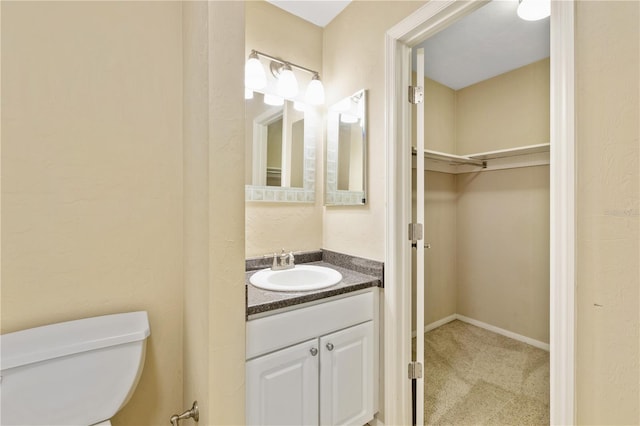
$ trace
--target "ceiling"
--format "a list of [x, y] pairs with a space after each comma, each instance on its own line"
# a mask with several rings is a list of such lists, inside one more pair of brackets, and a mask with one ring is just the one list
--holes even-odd
[[[429, 38], [417, 47], [425, 47], [425, 74], [430, 78], [453, 89], [457, 90], [534, 62], [549, 56], [550, 45], [549, 26], [549, 18], [538, 21], [525, 21], [517, 17], [518, 0], [493, 0], [486, 5]], [[284, 10], [321, 27], [327, 26], [352, 0], [266, 0]], [[415, 48], [414, 50], [414, 71], [415, 69]]]
[[323, 27], [333, 20], [352, 0], [266, 0], [270, 3], [284, 10], [310, 22], [318, 26]]
[[[516, 11], [518, 4], [518, 0], [494, 0], [481, 8], [431, 37], [417, 47], [425, 47], [425, 74], [430, 78], [455, 90], [459, 89], [518, 68], [549, 56], [550, 41], [549, 30], [549, 18], [538, 21], [525, 21], [517, 17]], [[414, 71], [415, 69], [415, 48], [414, 50]]]

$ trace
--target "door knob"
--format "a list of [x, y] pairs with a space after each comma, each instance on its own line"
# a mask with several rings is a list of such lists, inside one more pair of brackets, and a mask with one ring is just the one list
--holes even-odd
[[310, 352], [312, 356], [316, 356], [318, 352], [318, 349], [314, 347], [310, 349]]
[[334, 345], [331, 343], [327, 343], [326, 348], [330, 351], [332, 351], [334, 349]]

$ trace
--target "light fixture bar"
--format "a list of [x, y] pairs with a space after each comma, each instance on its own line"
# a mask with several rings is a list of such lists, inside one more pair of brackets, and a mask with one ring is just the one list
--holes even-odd
[[263, 57], [275, 62], [277, 62], [283, 65], [288, 65], [311, 74], [319, 76], [319, 72], [310, 69], [290, 62], [285, 61], [262, 52], [252, 49], [251, 54], [255, 54]]

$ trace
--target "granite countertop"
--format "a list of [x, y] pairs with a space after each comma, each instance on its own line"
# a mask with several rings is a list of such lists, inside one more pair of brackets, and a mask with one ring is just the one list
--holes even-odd
[[[297, 263], [328, 267], [336, 270], [342, 274], [343, 278], [338, 284], [328, 288], [313, 291], [295, 292], [283, 292], [263, 290], [249, 284], [249, 277], [258, 271], [254, 269], [246, 272], [247, 301], [246, 306], [246, 317], [253, 315], [322, 299], [372, 287], [383, 287], [383, 270], [382, 263], [323, 250], [320, 256], [312, 256], [307, 259], [315, 261]], [[296, 259], [303, 256], [296, 255]]]

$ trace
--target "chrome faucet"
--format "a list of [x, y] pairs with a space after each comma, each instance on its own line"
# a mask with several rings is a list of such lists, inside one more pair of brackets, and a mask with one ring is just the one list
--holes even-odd
[[286, 253], [283, 248], [280, 255], [273, 253], [273, 261], [271, 269], [274, 270], [282, 270], [291, 269], [295, 267], [295, 258], [292, 252]]

